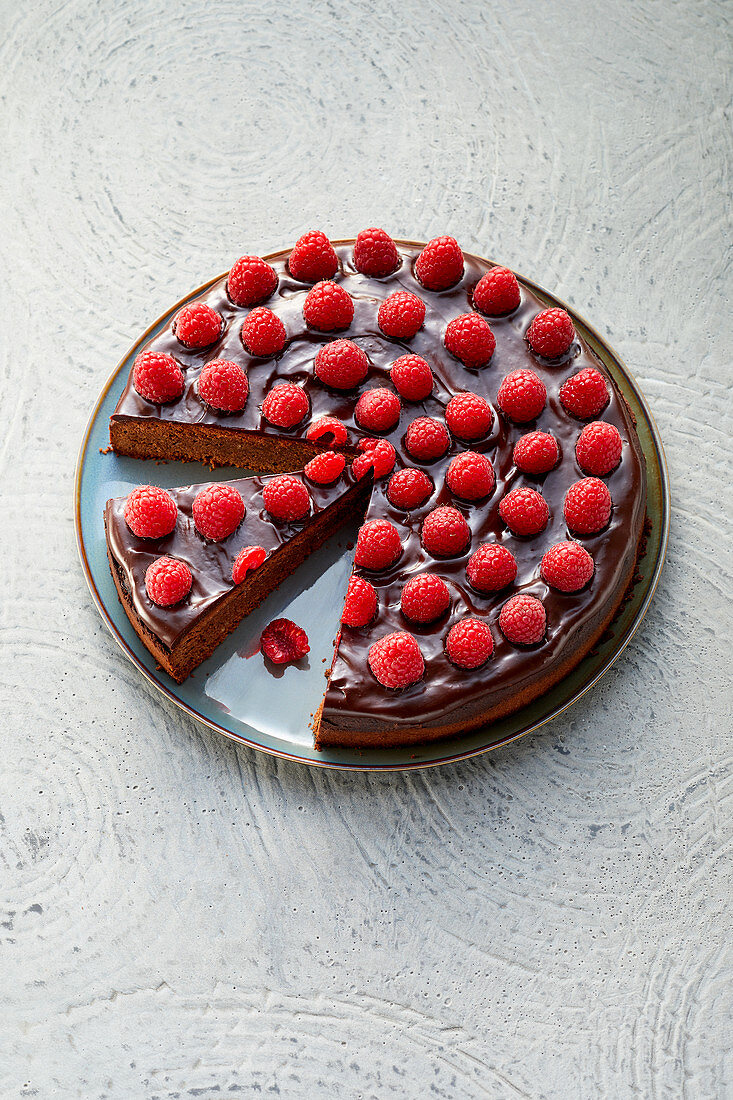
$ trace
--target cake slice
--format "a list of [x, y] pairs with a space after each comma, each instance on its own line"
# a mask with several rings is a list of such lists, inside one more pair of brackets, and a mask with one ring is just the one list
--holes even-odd
[[245, 478], [164, 490], [145, 485], [128, 496], [108, 500], [105, 512], [106, 545], [111, 572], [120, 599], [137, 635], [167, 673], [180, 683], [216, 649], [226, 636], [308, 556], [362, 507], [371, 486], [371, 474], [359, 481], [335, 454], [326, 477], [341, 465], [343, 472], [331, 484], [319, 484], [304, 473]]

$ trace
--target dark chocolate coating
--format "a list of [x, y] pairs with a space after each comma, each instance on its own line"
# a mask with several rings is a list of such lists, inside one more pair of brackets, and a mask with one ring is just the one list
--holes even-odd
[[[359, 630], [344, 627], [324, 707], [324, 723], [361, 729], [440, 724], [457, 715], [491, 711], [492, 701], [513, 692], [519, 697], [588, 644], [620, 603], [636, 554], [645, 514], [646, 490], [644, 463], [629, 408], [595, 356], [579, 336], [565, 356], [549, 362], [531, 352], [524, 335], [534, 315], [546, 307], [527, 286], [521, 285], [521, 305], [506, 317], [488, 318], [496, 338], [496, 351], [487, 367], [467, 369], [447, 352], [442, 340], [447, 322], [472, 308], [471, 290], [492, 264], [468, 254], [460, 283], [443, 292], [427, 291], [412, 272], [419, 249], [400, 247], [401, 265], [395, 273], [383, 279], [366, 278], [354, 269], [351, 244], [336, 246], [341, 266], [335, 277], [354, 297], [355, 317], [347, 332], [323, 334], [308, 330], [301, 313], [308, 286], [289, 277], [285, 251], [272, 262], [280, 277], [277, 291], [265, 304], [279, 314], [289, 334], [285, 351], [275, 359], [254, 359], [245, 352], [238, 333], [248, 310], [233, 306], [221, 279], [202, 297], [225, 317], [223, 336], [215, 346], [195, 353], [182, 348], [171, 327], [147, 346], [174, 355], [184, 369], [187, 389], [178, 403], [155, 407], [135, 393], [130, 379], [115, 413], [133, 417], [152, 416], [187, 423], [210, 423], [282, 437], [304, 435], [309, 421], [290, 432], [280, 432], [264, 423], [259, 410], [265, 394], [276, 381], [289, 380], [305, 385], [314, 415], [338, 415], [349, 428], [352, 444], [361, 434], [352, 414], [359, 394], [369, 386], [389, 385], [389, 367], [398, 355], [413, 351], [428, 360], [436, 380], [432, 396], [422, 403], [404, 403], [399, 426], [387, 436], [397, 448], [399, 465], [424, 465], [436, 489], [426, 504], [409, 515], [391, 506], [386, 497], [386, 479], [376, 484], [367, 518], [388, 518], [403, 536], [403, 555], [391, 570], [367, 576], [378, 590], [379, 612], [373, 624]], [[606, 480], [614, 503], [610, 525], [600, 534], [579, 539], [595, 559], [595, 575], [580, 593], [564, 594], [549, 589], [538, 573], [543, 552], [556, 542], [571, 537], [563, 520], [563, 499], [569, 486], [585, 475], [578, 466], [573, 448], [583, 425], [562, 410], [558, 389], [569, 375], [590, 364], [607, 376], [611, 401], [598, 417], [617, 426], [624, 443], [621, 464]], [[448, 455], [432, 464], [415, 463], [403, 448], [404, 432], [414, 416], [443, 416], [447, 400], [462, 389], [479, 393], [490, 401], [495, 414], [491, 435], [477, 444], [453, 443]], [[400, 693], [386, 690], [374, 679], [367, 665], [367, 650], [376, 639], [393, 630], [411, 630], [420, 644], [426, 664], [424, 680]], [[207, 409], [198, 396], [196, 381], [203, 364], [213, 358], [231, 358], [247, 367], [250, 383], [250, 398], [242, 415], [224, 417]], [[323, 387], [313, 374], [313, 359], [320, 345], [343, 336], [358, 342], [370, 358], [370, 376], [357, 392], [342, 394]], [[435, 560], [422, 549], [419, 534], [421, 521], [430, 509], [449, 502], [464, 512], [473, 533], [469, 549], [459, 558]], [[400, 593], [406, 578], [429, 569], [446, 579], [453, 597], [450, 610], [439, 622], [423, 628], [405, 620], [400, 609]], [[494, 639], [495, 653], [485, 667], [471, 672], [455, 669], [444, 655], [444, 641], [451, 624], [470, 612], [488, 620]], [[520, 649], [505, 641], [497, 625], [500, 608], [510, 595], [521, 590], [543, 600], [548, 621], [546, 641], [530, 649]], [[499, 411], [495, 396], [506, 373], [528, 366], [544, 380], [548, 403], [536, 422], [512, 425]], [[464, 570], [470, 553], [487, 540], [506, 544], [519, 562], [516, 583], [503, 592], [481, 596], [469, 587]], [[443, 480], [450, 457], [469, 448], [487, 453], [493, 465], [497, 484], [489, 499], [472, 505], [453, 499]], [[508, 490], [521, 484], [538, 488], [549, 504], [550, 518], [546, 531], [528, 540], [512, 536], [498, 516], [499, 501]], [[426, 301], [426, 323], [414, 338], [403, 343], [383, 336], [376, 321], [379, 301], [397, 289], [407, 289]], [[512, 451], [517, 438], [536, 427], [554, 434], [561, 448], [561, 460], [554, 470], [538, 479], [521, 474], [513, 464]], [[221, 567], [216, 554], [190, 562], [205, 597], [213, 575], [220, 580]], [[177, 621], [180, 611], [156, 613], [154, 629], [164, 640], [172, 631], [160, 624], [161, 616]]]

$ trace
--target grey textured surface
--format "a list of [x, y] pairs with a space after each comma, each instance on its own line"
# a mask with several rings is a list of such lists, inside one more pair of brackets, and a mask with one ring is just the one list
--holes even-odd
[[[730, 840], [731, 326], [727, 294], [731, 151], [730, 6], [707, 2], [378, 2], [358, 4], [72, 0], [21, 5], [0, 0], [2, 341], [2, 604], [3, 767], [0, 782], [0, 1093], [3, 1097], [178, 1098], [274, 1093], [290, 1097], [719, 1098], [730, 1088], [725, 851]], [[606, 333], [643, 385], [666, 440], [675, 502], [668, 564], [648, 620], [620, 663], [587, 698], [539, 736], [462, 766], [401, 776], [323, 774], [240, 750], [169, 708], [128, 664], [96, 616], [74, 553], [71, 487], [76, 446], [99, 386], [135, 336], [176, 299], [241, 252], [281, 247], [313, 224], [344, 237], [375, 222], [404, 237], [453, 232], [466, 248], [497, 257], [568, 299]]]

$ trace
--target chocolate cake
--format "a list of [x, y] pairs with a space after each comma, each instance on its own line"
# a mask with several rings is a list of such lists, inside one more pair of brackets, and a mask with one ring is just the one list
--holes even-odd
[[[313, 512], [297, 531], [274, 526], [261, 504], [262, 479], [235, 480], [248, 508], [241, 528], [222, 542], [206, 542], [189, 519], [197, 486], [173, 492], [182, 520], [157, 546], [132, 534], [123, 517], [124, 501], [109, 501], [106, 518], [110, 563], [120, 597], [139, 635], [167, 671], [180, 681], [312, 549], [368, 498], [362, 562], [354, 571], [376, 595], [376, 610], [364, 625], [342, 625], [325, 698], [315, 723], [316, 745], [363, 747], [418, 743], [476, 727], [514, 711], [547, 691], [583, 659], [613, 620], [633, 575], [645, 517], [647, 475], [632, 416], [619, 390], [562, 310], [551, 309], [508, 271], [458, 250], [451, 238], [440, 238], [426, 247], [398, 244], [391, 264], [387, 237], [371, 231], [332, 247], [315, 233], [269, 260], [272, 274], [252, 290], [263, 270], [243, 261], [203, 291], [201, 315], [177, 319], [141, 349], [174, 373], [166, 400], [151, 400], [144, 372], [130, 377], [111, 419], [110, 434], [116, 452], [140, 458], [190, 459], [275, 472], [298, 469], [320, 452], [335, 449], [354, 460], [331, 488], [309, 484]], [[163, 553], [187, 562], [194, 577], [191, 592], [180, 605], [167, 609], [155, 606], [145, 592], [144, 570]], [[243, 408], [225, 413], [212, 405], [207, 367], [222, 360], [245, 371], [248, 391]], [[232, 585], [231, 565], [239, 548], [252, 542], [266, 546], [271, 555], [242, 585]], [[499, 588], [501, 569], [491, 559], [488, 582], [478, 576], [476, 551], [487, 546], [515, 571]], [[406, 470], [423, 470], [426, 496], [399, 493], [392, 476]], [[370, 557], [369, 535], [385, 535], [398, 547], [396, 561]], [[285, 382], [301, 391], [284, 417], [269, 394]], [[427, 362], [429, 394], [420, 389], [426, 367], [391, 368], [407, 354]], [[452, 463], [467, 451], [490, 461], [468, 457], [460, 479]], [[199, 348], [189, 346], [209, 324], [212, 340]], [[405, 584], [427, 573], [428, 581], [409, 587], [415, 607], [406, 599]], [[393, 309], [379, 307], [397, 291], [423, 302], [389, 299]]]

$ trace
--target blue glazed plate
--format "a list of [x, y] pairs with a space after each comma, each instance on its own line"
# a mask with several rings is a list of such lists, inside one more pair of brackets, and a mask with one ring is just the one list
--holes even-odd
[[[653, 597], [664, 561], [669, 527], [669, 483], [664, 452], [654, 420], [637, 385], [617, 355], [576, 312], [523, 277], [519, 280], [549, 305], [568, 309], [577, 329], [610, 372], [635, 415], [648, 472], [648, 517], [651, 525], [645, 556], [639, 561], [639, 579], [607, 638], [565, 679], [542, 698], [502, 720], [460, 736], [429, 744], [388, 750], [314, 750], [310, 721], [322, 698], [352, 559], [357, 524], [340, 532], [279, 587], [181, 686], [172, 681], [140, 642], [118, 600], [108, 567], [102, 515], [107, 498], [124, 495], [145, 480], [168, 487], [233, 477], [231, 468], [211, 470], [196, 463], [155, 464], [106, 453], [109, 421], [140, 346], [166, 325], [184, 304], [199, 297], [216, 279], [194, 290], [151, 326], [128, 352], [102, 390], [82, 440], [75, 479], [75, 524], [80, 559], [96, 606], [122, 650], [148, 680], [185, 712], [227, 737], [270, 754], [321, 767], [358, 770], [406, 770], [457, 761], [497, 748], [541, 727], [581, 698], [614, 663], [636, 632]], [[307, 625], [311, 649], [307, 668], [285, 666], [274, 679], [257, 652], [259, 636], [266, 623], [281, 615]]]

